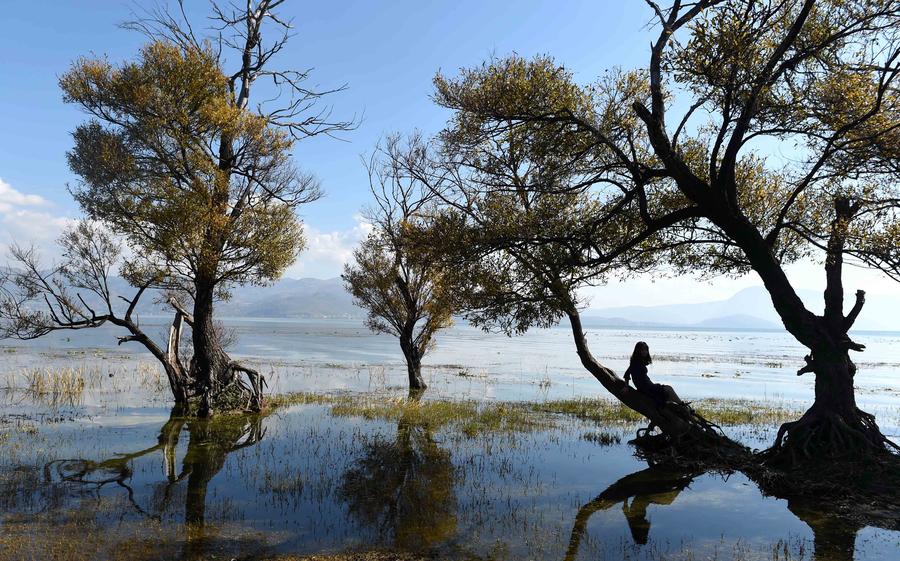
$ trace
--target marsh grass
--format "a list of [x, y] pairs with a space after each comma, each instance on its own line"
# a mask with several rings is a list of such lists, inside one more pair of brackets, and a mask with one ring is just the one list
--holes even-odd
[[604, 431], [600, 431], [598, 432], [588, 432], [582, 435], [580, 439], [602, 446], [608, 446], [621, 443], [622, 437], [620, 434], [612, 433]]
[[802, 414], [802, 410], [788, 404], [732, 399], [705, 399], [691, 403], [692, 407], [700, 414], [709, 420], [721, 426], [730, 426], [749, 425], [753, 426], [768, 425], [775, 425], [796, 419]]
[[144, 362], [140, 362], [135, 368], [142, 389], [148, 390], [154, 393], [162, 393], [168, 388], [168, 382], [161, 368], [157, 365]]
[[552, 424], [549, 420], [533, 414], [528, 404], [504, 403], [480, 403], [472, 401], [417, 401], [400, 398], [398, 399], [362, 400], [337, 404], [331, 407], [331, 415], [347, 417], [356, 416], [371, 420], [375, 419], [408, 423], [426, 429], [435, 430], [446, 427], [457, 429], [467, 436], [474, 436], [485, 433], [521, 432], [551, 428]]
[[555, 400], [532, 404], [533, 408], [538, 411], [568, 416], [583, 420], [604, 424], [627, 423], [635, 423], [643, 421], [643, 416], [627, 407], [619, 402], [605, 399], [577, 398], [564, 400]]
[[[523, 432], [561, 428], [566, 419], [575, 419], [603, 426], [629, 427], [644, 422], [643, 416], [614, 400], [586, 398], [537, 402], [488, 402], [469, 400], [418, 400], [382, 394], [354, 395], [346, 394], [334, 395], [300, 392], [274, 396], [268, 401], [272, 409], [296, 405], [327, 405], [331, 415], [338, 417], [360, 417], [365, 419], [407, 423], [432, 430], [444, 428], [457, 429], [470, 438], [481, 434]], [[757, 426], [772, 425], [797, 418], [801, 411], [783, 405], [743, 400], [708, 399], [692, 403], [693, 407], [707, 419], [721, 426]]]
[[277, 494], [294, 495], [298, 495], [302, 492], [304, 485], [304, 480], [302, 474], [292, 473], [280, 473], [278, 474], [266, 471], [263, 475], [263, 482], [261, 490]]
[[59, 403], [75, 404], [79, 402], [86, 386], [84, 369], [76, 368], [59, 368], [57, 369], [32, 369], [22, 373], [26, 383], [26, 389], [31, 395], [54, 404]]

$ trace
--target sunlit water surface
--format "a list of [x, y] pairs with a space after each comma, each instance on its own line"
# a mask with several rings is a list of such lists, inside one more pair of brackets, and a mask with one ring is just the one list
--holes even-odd
[[[301, 405], [261, 417], [222, 418], [204, 421], [170, 418], [164, 380], [147, 356], [116, 345], [113, 330], [94, 330], [2, 347], [0, 416], [7, 430], [0, 452], [0, 559], [186, 558], [199, 559], [381, 548], [427, 553], [454, 559], [753, 559], [900, 560], [900, 527], [865, 527], [819, 506], [766, 497], [743, 474], [663, 473], [636, 459], [626, 441], [636, 427], [601, 427], [570, 419], [551, 430], [469, 437], [457, 431], [331, 415], [324, 405]], [[597, 358], [621, 372], [635, 340], [647, 340], [655, 357], [650, 375], [673, 386], [686, 398], [742, 398], [800, 407], [812, 399], [812, 378], [795, 376], [805, 350], [781, 332], [595, 329], [588, 338]], [[266, 372], [272, 391], [365, 392], [402, 396], [405, 377], [395, 340], [370, 334], [357, 321], [302, 321], [233, 321], [239, 339], [231, 351]], [[510, 339], [461, 325], [442, 335], [426, 366], [427, 398], [528, 401], [602, 395], [599, 385], [579, 367], [567, 330], [549, 329]], [[900, 403], [896, 375], [900, 361], [900, 333], [860, 333], [855, 338], [869, 347], [857, 358], [859, 404], [877, 414], [884, 431], [896, 436]], [[31, 372], [57, 368], [75, 369], [88, 383], [77, 399], [33, 395], [21, 390]], [[771, 441], [773, 426], [765, 430], [736, 427], [731, 435], [758, 448]], [[622, 437], [619, 444], [602, 445], [583, 437], [599, 430]], [[163, 334], [165, 323], [147, 320], [148, 331]]]

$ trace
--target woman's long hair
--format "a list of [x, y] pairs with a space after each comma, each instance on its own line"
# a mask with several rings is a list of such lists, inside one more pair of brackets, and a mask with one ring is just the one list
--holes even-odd
[[630, 364], [634, 365], [636, 364], [646, 366], [652, 363], [652, 359], [649, 350], [649, 345], [645, 342], [641, 341], [636, 344], [630, 360]]

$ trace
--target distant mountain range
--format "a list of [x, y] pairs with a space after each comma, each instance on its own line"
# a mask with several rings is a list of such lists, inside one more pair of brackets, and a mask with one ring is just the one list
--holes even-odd
[[[344, 288], [341, 278], [324, 279], [304, 278], [302, 279], [282, 279], [270, 286], [243, 286], [234, 288], [230, 299], [216, 304], [216, 314], [220, 317], [313, 318], [365, 318], [365, 311], [353, 304], [353, 298]], [[158, 303], [159, 294], [151, 291], [143, 297], [137, 312], [146, 315], [168, 314], [168, 306]], [[123, 278], [113, 278], [110, 283], [113, 291], [119, 294], [127, 295], [133, 292]]]
[[[714, 328], [783, 329], [781, 321], [774, 309], [768, 293], [763, 287], [751, 287], [740, 291], [728, 299], [698, 303], [648, 306], [628, 306], [586, 310], [583, 314], [585, 324], [619, 326], [668, 326]], [[900, 296], [868, 295], [866, 305], [855, 326], [856, 330], [900, 330]], [[821, 293], [809, 290], [799, 290], [798, 294], [810, 310], [820, 314], [823, 306]], [[845, 303], [848, 309], [853, 303], [852, 297], [848, 297]]]
[[[734, 329], [784, 329], [774, 309], [769, 296], [763, 287], [752, 287], [740, 291], [728, 299], [697, 303], [645, 306], [638, 305], [587, 309], [582, 314], [585, 325], [611, 327], [684, 327]], [[217, 304], [217, 314], [221, 317], [314, 318], [364, 318], [366, 312], [354, 304], [352, 296], [346, 292], [341, 278], [323, 279], [305, 278], [301, 279], [283, 279], [267, 287], [244, 286], [235, 288], [230, 300]], [[900, 294], [887, 296], [869, 294], [866, 305], [855, 326], [857, 330], [900, 331]], [[158, 295], [149, 293], [143, 299], [137, 312], [147, 315], [169, 314], [168, 306], [157, 303]], [[801, 290], [797, 293], [814, 313], [822, 313], [822, 294], [816, 291]], [[115, 293], [126, 295], [133, 293], [122, 278], [112, 278], [110, 282]], [[845, 304], [849, 310], [854, 300], [849, 295]]]
[[218, 304], [218, 313], [223, 316], [238, 317], [304, 318], [365, 318], [365, 311], [354, 305], [352, 296], [344, 289], [343, 282], [340, 278], [324, 279], [304, 278], [302, 279], [283, 279], [268, 287], [241, 287], [234, 290], [231, 300]]

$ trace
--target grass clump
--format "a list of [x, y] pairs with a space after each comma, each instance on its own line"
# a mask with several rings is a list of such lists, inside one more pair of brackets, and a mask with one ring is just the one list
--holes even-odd
[[617, 401], [602, 399], [579, 398], [567, 400], [556, 400], [532, 405], [536, 410], [570, 416], [583, 420], [606, 424], [619, 423], [629, 423], [640, 422], [644, 420], [643, 416]]
[[480, 403], [472, 401], [420, 401], [402, 398], [393, 399], [366, 399], [340, 403], [332, 406], [331, 413], [337, 416], [357, 416], [369, 419], [404, 422], [432, 430], [448, 427], [456, 428], [468, 437], [488, 433], [517, 432], [550, 428], [552, 424], [549, 419], [534, 415], [527, 404], [507, 403]]
[[266, 397], [266, 406], [272, 409], [276, 409], [298, 405], [332, 405], [346, 402], [349, 403], [353, 401], [354, 397], [347, 395], [321, 394], [306, 392], [293, 392], [289, 393], [272, 395]]
[[86, 386], [84, 373], [81, 369], [69, 368], [59, 369], [36, 369], [28, 370], [23, 373], [26, 384], [25, 390], [33, 396], [52, 405], [59, 404], [74, 404], [80, 401]]
[[601, 446], [609, 446], [615, 444], [620, 444], [622, 439], [621, 435], [603, 431], [598, 432], [588, 432], [582, 435], [582, 440], [600, 445]]
[[708, 420], [722, 426], [755, 425], [773, 425], [797, 419], [803, 412], [796, 409], [777, 404], [744, 400], [705, 399], [690, 403], [694, 410]]

